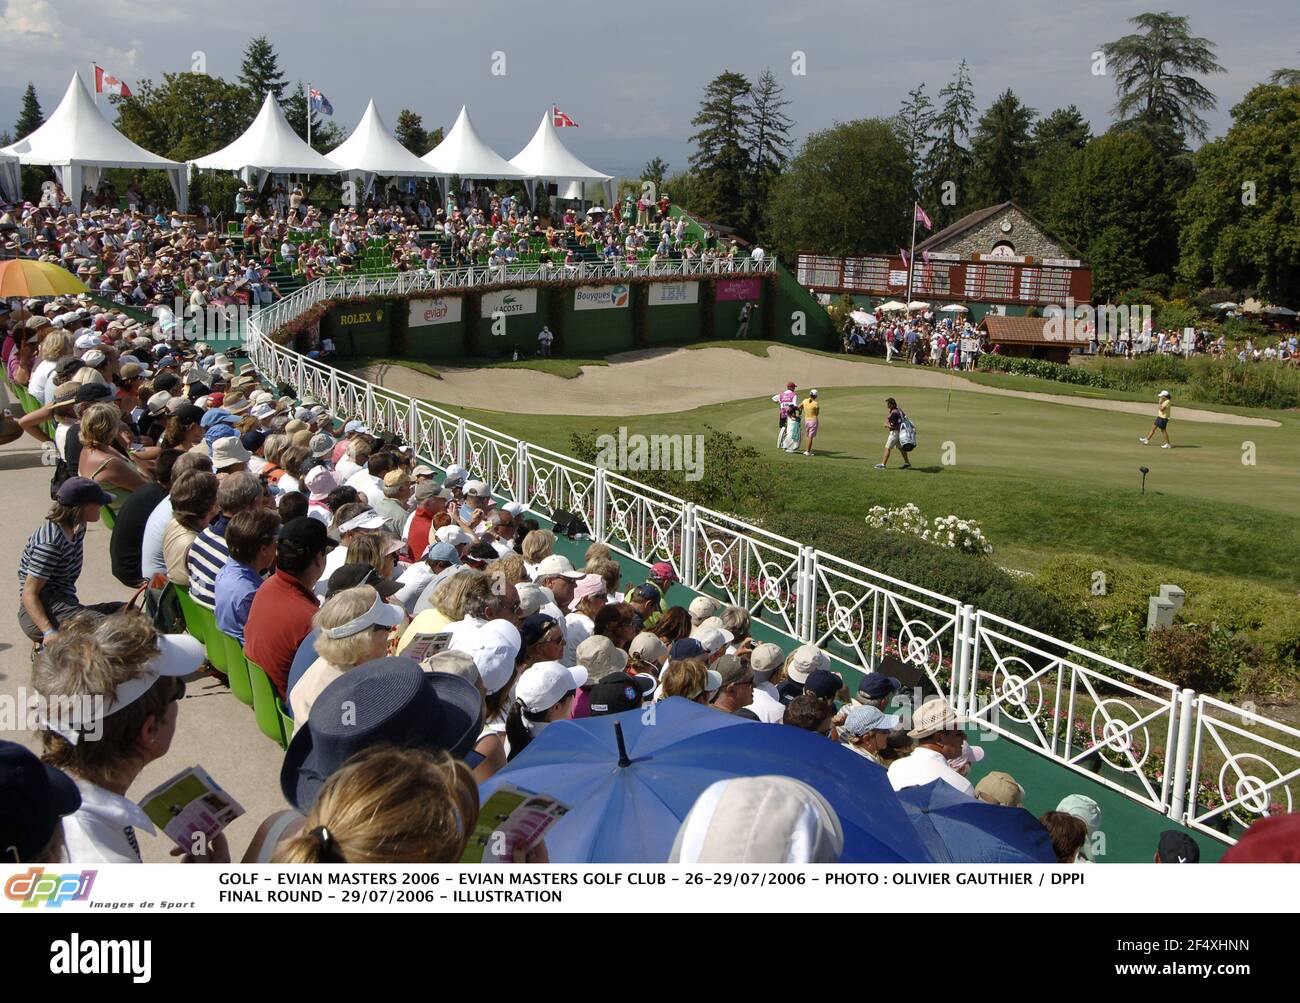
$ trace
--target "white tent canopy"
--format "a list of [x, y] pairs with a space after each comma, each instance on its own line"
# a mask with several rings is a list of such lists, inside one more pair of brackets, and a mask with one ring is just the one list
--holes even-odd
[[342, 168], [310, 147], [290, 126], [273, 94], [268, 93], [257, 116], [243, 134], [224, 148], [189, 162], [199, 169], [241, 172], [247, 181], [254, 182], [253, 172], [257, 172], [256, 186], [260, 187], [266, 176], [273, 173], [292, 174], [338, 174]]
[[510, 162], [529, 176], [545, 181], [564, 182], [598, 182], [604, 184], [607, 203], [613, 201], [612, 176], [596, 170], [578, 159], [563, 143], [553, 123], [549, 109], [544, 115], [531, 140]]
[[103, 168], [146, 168], [167, 170], [181, 212], [188, 210], [187, 180], [184, 165], [149, 152], [122, 135], [103, 115], [78, 75], [74, 75], [59, 105], [43, 124], [28, 136], [3, 149], [0, 153], [17, 157], [21, 164], [50, 166], [54, 169], [65, 193], [76, 202], [84, 187], [98, 184], [98, 171]]
[[360, 122], [346, 140], [326, 156], [349, 177], [363, 177], [368, 187], [375, 177], [433, 177], [438, 173], [418, 157], [400, 144], [388, 129], [371, 99]]
[[524, 179], [528, 175], [495, 152], [478, 134], [466, 109], [463, 105], [455, 123], [441, 143], [422, 157], [423, 162], [436, 174], [443, 177], [458, 176], [464, 179]]
[[10, 201], [21, 201], [21, 182], [20, 163], [18, 157], [7, 153], [0, 153], [0, 192]]

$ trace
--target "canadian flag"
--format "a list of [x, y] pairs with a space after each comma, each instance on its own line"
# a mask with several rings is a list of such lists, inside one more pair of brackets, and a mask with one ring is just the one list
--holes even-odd
[[124, 97], [132, 97], [132, 92], [125, 82], [107, 72], [100, 66], [94, 63], [95, 79], [95, 90], [97, 94], [114, 94]]
[[561, 111], [557, 106], [553, 106], [553, 124], [555, 128], [568, 127], [578, 127], [578, 124], [574, 121], [566, 114]]

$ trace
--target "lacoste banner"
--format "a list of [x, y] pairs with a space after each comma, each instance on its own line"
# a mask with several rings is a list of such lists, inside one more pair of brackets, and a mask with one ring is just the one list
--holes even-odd
[[620, 283], [611, 285], [576, 287], [574, 295], [574, 310], [580, 310], [622, 308], [627, 307], [630, 301], [630, 290], [627, 284]]
[[408, 327], [413, 328], [442, 324], [458, 323], [462, 318], [462, 300], [458, 297], [445, 297], [434, 299], [414, 299], [409, 302], [409, 318]]
[[537, 289], [516, 289], [484, 293], [481, 299], [481, 317], [486, 318], [497, 316], [513, 316], [537, 313]]
[[648, 306], [671, 305], [688, 305], [698, 303], [698, 294], [699, 286], [698, 282], [684, 282], [680, 283], [653, 283], [649, 285], [649, 295]]

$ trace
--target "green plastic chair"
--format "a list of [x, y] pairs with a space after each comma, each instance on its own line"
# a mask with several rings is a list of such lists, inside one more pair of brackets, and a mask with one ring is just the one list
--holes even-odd
[[260, 730], [283, 748], [287, 747], [288, 741], [285, 731], [283, 714], [275, 688], [265, 671], [253, 661], [245, 656], [251, 686], [252, 700], [256, 720]]
[[115, 514], [110, 506], [105, 505], [100, 508], [100, 521], [108, 530], [112, 531], [115, 527]]
[[228, 650], [222, 633], [217, 627], [214, 612], [195, 602], [197, 613], [203, 622], [204, 640], [209, 662], [220, 672], [224, 675], [229, 676], [229, 665]]
[[243, 703], [249, 706], [253, 704], [252, 688], [246, 659], [240, 641], [216, 627], [216, 631], [225, 647], [227, 668], [226, 672], [232, 694]]
[[176, 585], [175, 589], [178, 596], [188, 632], [207, 647], [207, 623], [201, 615], [201, 608], [190, 596], [187, 587]]

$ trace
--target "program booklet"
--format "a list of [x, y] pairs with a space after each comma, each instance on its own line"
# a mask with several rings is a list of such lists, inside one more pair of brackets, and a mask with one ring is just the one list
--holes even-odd
[[224, 791], [202, 767], [194, 766], [181, 772], [149, 792], [140, 802], [140, 806], [156, 826], [170, 837], [176, 845], [188, 853], [194, 850], [194, 833], [203, 832], [205, 840], [210, 840], [223, 831], [226, 826], [244, 814], [244, 808]]
[[570, 810], [569, 806], [547, 795], [539, 794], [505, 783], [495, 791], [481, 807], [477, 823], [461, 859], [461, 863], [482, 863], [513, 862], [515, 851], [530, 851], [542, 841], [547, 830]]

